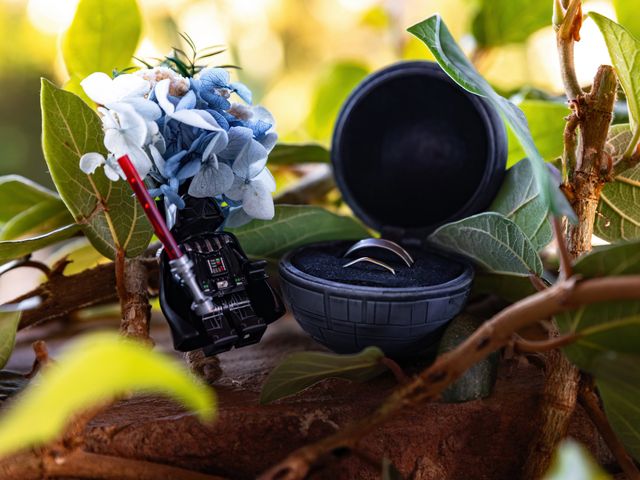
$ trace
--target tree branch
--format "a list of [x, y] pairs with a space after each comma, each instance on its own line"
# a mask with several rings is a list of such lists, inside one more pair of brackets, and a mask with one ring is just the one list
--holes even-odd
[[561, 279], [567, 279], [573, 276], [572, 259], [567, 248], [565, 237], [563, 234], [563, 229], [561, 220], [557, 217], [553, 217], [551, 219], [554, 235], [556, 241], [560, 266], [560, 271]]
[[605, 442], [615, 457], [620, 467], [626, 475], [627, 480], [640, 480], [640, 472], [631, 457], [628, 453], [609, 423], [600, 405], [600, 401], [595, 391], [592, 379], [587, 376], [583, 376], [580, 387], [579, 394], [579, 401], [591, 420], [597, 428]]
[[342, 449], [352, 449], [370, 431], [404, 408], [434, 398], [472, 366], [509, 342], [515, 332], [539, 320], [586, 305], [606, 301], [640, 299], [640, 276], [627, 276], [591, 279], [577, 282], [570, 278], [509, 306], [486, 322], [461, 344], [453, 350], [438, 357], [434, 363], [408, 384], [398, 389], [388, 397], [386, 401], [370, 415], [350, 425], [317, 443], [296, 450], [280, 463], [263, 474], [260, 480], [301, 480], [306, 476], [312, 466], [322, 457]]
[[[580, 39], [579, 34], [582, 22], [582, 0], [571, 0], [566, 10], [562, 12], [560, 23], [554, 26], [556, 30], [557, 47], [560, 59], [561, 74], [566, 93], [570, 100], [576, 99], [583, 94], [582, 90], [576, 76], [574, 60], [574, 42]], [[556, 8], [564, 8], [557, 4]]]
[[536, 353], [545, 352], [563, 347], [572, 343], [578, 339], [580, 335], [570, 334], [554, 337], [540, 341], [530, 341], [525, 339], [519, 338], [514, 341], [514, 347], [517, 352], [524, 353]]

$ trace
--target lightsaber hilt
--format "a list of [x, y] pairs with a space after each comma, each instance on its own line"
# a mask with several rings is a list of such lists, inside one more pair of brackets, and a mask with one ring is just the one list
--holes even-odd
[[202, 291], [195, 276], [193, 262], [181, 250], [166, 224], [154, 201], [151, 197], [135, 167], [127, 155], [118, 158], [118, 162], [126, 176], [127, 180], [150, 222], [157, 237], [163, 245], [168, 258], [172, 274], [183, 282], [191, 294], [193, 301], [191, 308], [196, 314], [202, 316], [214, 312], [216, 308], [211, 298]]

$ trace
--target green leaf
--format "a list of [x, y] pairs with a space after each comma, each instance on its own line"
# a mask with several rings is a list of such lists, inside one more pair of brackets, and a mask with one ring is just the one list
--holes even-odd
[[317, 144], [277, 144], [274, 149], [269, 155], [269, 165], [292, 165], [304, 163], [328, 163], [330, 160], [330, 152], [324, 147]]
[[[557, 316], [556, 320], [562, 333], [575, 333], [580, 336], [576, 341], [563, 349], [569, 358], [581, 368], [592, 371], [594, 360], [604, 352], [610, 351], [624, 353], [636, 353], [640, 346], [640, 301], [614, 301], [584, 306], [574, 312], [567, 312]], [[579, 259], [574, 266], [574, 272], [585, 278], [590, 278], [617, 275], [640, 275], [640, 241], [629, 242], [599, 247]]]
[[352, 217], [336, 215], [321, 207], [313, 206], [301, 206], [277, 205], [274, 219], [267, 221], [254, 220], [241, 228], [228, 229], [237, 236], [247, 254], [253, 257], [276, 260], [286, 252], [298, 246], [309, 243], [332, 240], [355, 240], [363, 238], [369, 235], [365, 227]]
[[[464, 402], [484, 398], [490, 396], [496, 379], [499, 355], [495, 352], [476, 364], [469, 369], [457, 380], [443, 391], [442, 396], [444, 401], [448, 403]], [[454, 349], [463, 342], [483, 323], [482, 319], [463, 313], [454, 318], [447, 327], [440, 341], [438, 349], [438, 356]]]
[[62, 52], [66, 67], [71, 76], [83, 78], [96, 71], [104, 72], [110, 74], [114, 68], [120, 69], [129, 66], [139, 40], [141, 29], [141, 16], [136, 0], [80, 0], [72, 24], [62, 38]]
[[546, 474], [543, 480], [612, 480], [590, 456], [586, 449], [573, 440], [565, 440], [558, 448], [554, 456], [553, 462], [549, 470]]
[[29, 238], [18, 240], [4, 241], [0, 241], [0, 264], [10, 260], [18, 258], [63, 240], [67, 239], [79, 232], [80, 228], [77, 224], [72, 224], [57, 229], [53, 231]]
[[509, 44], [525, 42], [531, 34], [542, 28], [551, 24], [553, 1], [502, 0], [481, 0], [480, 8], [473, 21], [472, 31], [480, 47], [494, 47]]
[[97, 152], [107, 155], [102, 143], [103, 133], [100, 120], [95, 112], [77, 96], [58, 88], [43, 78], [41, 96], [43, 119], [43, 150], [52, 177], [64, 202], [98, 252], [113, 260], [118, 249], [122, 249], [129, 256], [136, 256], [144, 251], [152, 235], [152, 229], [142, 209], [132, 195], [129, 185], [123, 181], [111, 182], [101, 170], [92, 175], [86, 175], [79, 169], [79, 159], [84, 153]]
[[613, 0], [614, 5], [618, 22], [622, 25], [633, 35], [637, 38], [640, 38], [640, 18], [638, 15], [637, 5], [627, 0]]
[[330, 139], [339, 110], [348, 96], [356, 86], [369, 72], [365, 66], [354, 62], [340, 62], [330, 66], [320, 80], [316, 88], [307, 123], [308, 131], [313, 138], [325, 141]]
[[519, 227], [511, 220], [498, 213], [490, 212], [485, 212], [451, 223], [443, 225], [430, 235], [429, 240], [445, 249], [453, 251], [469, 257], [486, 270], [493, 273], [516, 274], [535, 274], [540, 276], [543, 270], [542, 263], [535, 248]]
[[638, 461], [640, 460], [640, 392], [639, 388], [640, 382], [640, 371], [638, 367], [640, 363], [640, 355], [635, 354], [623, 355], [612, 353], [606, 353], [595, 360], [593, 371], [596, 379], [596, 383], [604, 405], [605, 412], [611, 426], [630, 454]]
[[640, 347], [640, 302], [635, 301], [626, 301], [604, 302], [582, 307], [574, 311], [561, 314], [555, 317], [560, 331], [564, 334], [572, 333], [580, 335], [576, 341], [563, 349], [569, 359], [579, 367], [588, 371], [592, 370], [594, 360], [604, 352], [637, 353]]
[[528, 275], [502, 274], [487, 273], [480, 271], [475, 273], [472, 289], [472, 295], [480, 295], [487, 294], [496, 295], [511, 303], [513, 303], [533, 294], [537, 292], [534, 288]]
[[[613, 242], [619, 240], [630, 240], [640, 238], [640, 200], [636, 200], [640, 197], [640, 166], [635, 166], [616, 176], [615, 181], [606, 183], [601, 193], [594, 229], [596, 235], [608, 241]], [[632, 134], [627, 123], [620, 125], [613, 125], [610, 129], [607, 147], [612, 156], [614, 161], [619, 160], [632, 140]]]
[[[517, 105], [526, 116], [532, 137], [542, 157], [547, 161], [551, 161], [561, 156], [563, 152], [563, 134], [566, 123], [565, 117], [570, 113], [565, 104], [561, 103], [539, 100], [524, 100]], [[509, 148], [507, 166], [512, 166], [524, 158], [526, 154], [513, 131], [509, 128], [507, 132]]]
[[288, 355], [268, 376], [263, 386], [260, 397], [260, 403], [265, 404], [299, 392], [322, 380], [329, 378], [339, 378], [363, 382], [382, 374], [387, 369], [380, 362], [385, 355], [378, 347], [368, 347], [357, 354], [346, 355], [318, 352], [301, 352]]
[[59, 198], [54, 198], [37, 203], [11, 218], [0, 230], [0, 241], [17, 239], [28, 235], [30, 236], [54, 230], [74, 222], [73, 218], [63, 201]]
[[573, 267], [574, 272], [586, 278], [590, 278], [608, 276], [631, 275], [640, 274], [640, 239], [632, 242], [628, 242], [596, 247], [589, 253], [579, 258]]
[[637, 125], [640, 120], [640, 72], [638, 63], [640, 55], [640, 41], [636, 38], [625, 28], [604, 16], [591, 11], [590, 16], [599, 28], [603, 35], [619, 80], [626, 94], [631, 126], [633, 133], [633, 147], [637, 144], [640, 137], [640, 130]]
[[54, 192], [24, 177], [17, 175], [0, 176], [0, 205], [3, 205], [0, 209], [0, 223], [4, 223], [20, 213], [38, 203], [48, 200], [59, 198]]
[[21, 315], [21, 311], [14, 311], [12, 312], [0, 312], [0, 369], [4, 368], [10, 357], [15, 345], [16, 334]]
[[575, 222], [576, 217], [567, 200], [558, 187], [554, 185], [544, 164], [544, 160], [537, 149], [528, 126], [524, 113], [515, 105], [496, 93], [489, 84], [477, 71], [465, 56], [439, 15], [435, 15], [409, 28], [410, 32], [424, 42], [431, 51], [444, 71], [463, 88], [475, 94], [486, 98], [492, 106], [498, 110], [509, 125], [520, 142], [527, 157], [531, 159], [536, 179], [538, 183], [543, 206], [549, 204], [553, 215], [566, 215]]
[[57, 357], [56, 363], [49, 366], [41, 373], [37, 382], [33, 383], [4, 411], [0, 421], [0, 457], [22, 449], [46, 443], [56, 438], [62, 431], [73, 415], [132, 391], [136, 392], [164, 394], [180, 402], [204, 419], [212, 419], [215, 409], [215, 397], [213, 391], [190, 374], [176, 359], [151, 350], [139, 343], [123, 338], [116, 333], [92, 333], [76, 341]]
[[550, 223], [548, 219], [548, 209], [543, 203], [534, 177], [532, 164], [529, 159], [525, 159], [510, 168], [500, 189], [500, 190], [488, 210], [500, 213], [515, 222], [529, 239], [536, 250], [540, 250], [551, 242], [553, 235]]

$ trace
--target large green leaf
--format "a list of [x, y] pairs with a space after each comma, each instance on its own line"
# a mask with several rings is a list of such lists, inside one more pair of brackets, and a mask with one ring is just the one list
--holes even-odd
[[377, 347], [368, 347], [357, 354], [345, 355], [317, 352], [301, 352], [288, 355], [268, 376], [262, 389], [259, 403], [265, 404], [299, 392], [324, 379], [331, 378], [340, 378], [362, 382], [370, 379], [384, 372], [386, 368], [380, 363], [385, 354]]
[[277, 205], [274, 219], [267, 221], [254, 220], [245, 226], [235, 229], [230, 229], [239, 239], [246, 253], [251, 256], [273, 260], [277, 260], [285, 252], [303, 244], [327, 240], [360, 239], [369, 235], [365, 227], [352, 217], [336, 215], [321, 207], [313, 206], [303, 206]]
[[529, 130], [526, 117], [522, 111], [515, 105], [495, 92], [486, 80], [478, 73], [457, 44], [440, 16], [435, 15], [411, 27], [409, 31], [423, 41], [431, 51], [445, 72], [462, 87], [470, 92], [486, 98], [494, 108], [498, 110], [509, 125], [520, 142], [527, 157], [531, 158], [535, 176], [539, 186], [543, 206], [549, 204], [552, 212], [556, 215], [567, 215], [571, 220], [576, 220], [575, 214], [564, 195], [552, 181], [544, 164], [544, 160], [537, 148]]
[[132, 391], [137, 392], [164, 394], [184, 404], [187, 408], [196, 412], [204, 419], [212, 419], [215, 409], [215, 397], [213, 391], [194, 377], [175, 359], [151, 350], [139, 343], [125, 339], [114, 333], [102, 333], [90, 334], [76, 341], [57, 357], [58, 362], [44, 369], [37, 382], [33, 383], [4, 411], [0, 421], [0, 457], [22, 449], [45, 443], [57, 437], [73, 415]]
[[620, 23], [637, 38], [640, 38], [640, 17], [638, 14], [637, 4], [628, 0], [613, 0], [617, 18]]
[[634, 145], [638, 142], [640, 135], [639, 123], [640, 119], [640, 64], [640, 41], [631, 34], [626, 28], [599, 14], [591, 12], [590, 16], [600, 29], [603, 35], [619, 80], [626, 94]]
[[512, 303], [520, 300], [537, 292], [528, 275], [504, 274], [499, 274], [483, 272], [476, 272], [472, 288], [472, 295], [478, 295], [485, 294], [496, 295]]
[[593, 372], [596, 379], [596, 383], [603, 401], [605, 412], [610, 424], [628, 451], [636, 460], [640, 462], [640, 368], [640, 355], [636, 354], [623, 355], [612, 353], [600, 355], [594, 363]]
[[269, 156], [269, 164], [276, 165], [290, 165], [304, 163], [328, 163], [330, 159], [329, 151], [323, 146], [316, 144], [277, 144]]
[[482, 213], [451, 223], [443, 225], [430, 235], [429, 240], [443, 248], [462, 254], [469, 257], [486, 270], [493, 273], [520, 274], [535, 274], [540, 276], [543, 270], [542, 263], [535, 248], [519, 227], [511, 220], [495, 212]]
[[[594, 233], [607, 241], [628, 240], [640, 238], [640, 187], [640, 166], [636, 166], [617, 175], [614, 182], [607, 183], [602, 190], [596, 219], [594, 227]], [[618, 161], [624, 153], [631, 141], [633, 135], [628, 124], [619, 124], [611, 127], [607, 144], [610, 153], [614, 161]]]
[[54, 192], [24, 177], [17, 175], [0, 176], [0, 214], [0, 223], [6, 222], [18, 214], [40, 202], [59, 198]]
[[538, 251], [548, 245], [553, 235], [548, 216], [548, 208], [544, 205], [540, 196], [537, 183], [534, 177], [532, 164], [529, 159], [524, 159], [509, 169], [499, 192], [488, 210], [500, 213], [516, 223]]
[[309, 132], [313, 138], [323, 141], [329, 140], [339, 111], [343, 103], [356, 86], [368, 74], [368, 69], [359, 63], [343, 61], [330, 66], [320, 80], [316, 88], [309, 116], [307, 120], [307, 125]]
[[610, 476], [606, 474], [590, 456], [586, 449], [573, 440], [565, 440], [558, 448], [556, 452], [551, 466], [548, 472], [544, 476], [543, 480], [611, 480]]
[[[617, 301], [589, 305], [572, 312], [567, 312], [555, 318], [562, 333], [575, 333], [579, 335], [578, 340], [564, 349], [572, 361], [582, 368], [590, 371], [593, 367], [593, 362], [602, 352], [611, 351], [626, 353], [638, 352], [640, 348], [640, 301]], [[620, 275], [640, 275], [640, 240], [628, 243], [622, 243], [600, 247], [579, 259], [574, 266], [574, 272], [586, 278]]]
[[15, 239], [51, 231], [69, 224], [73, 223], [74, 219], [64, 203], [60, 198], [54, 198], [42, 201], [26, 209], [9, 220], [5, 224], [0, 231], [0, 241]]
[[57, 229], [53, 231], [29, 238], [18, 240], [0, 241], [0, 264], [10, 260], [18, 258], [63, 240], [67, 239], [78, 233], [80, 228], [77, 224], [72, 224]]
[[489, 47], [515, 43], [521, 43], [527, 40], [532, 33], [551, 24], [553, 1], [503, 0], [481, 0], [479, 9], [473, 21], [473, 34], [480, 47]]
[[66, 67], [71, 75], [83, 78], [96, 71], [111, 73], [113, 69], [122, 69], [129, 66], [139, 40], [141, 29], [141, 16], [136, 0], [80, 0], [72, 24], [62, 38], [62, 52]]
[[4, 368], [10, 357], [15, 345], [16, 333], [21, 315], [21, 311], [11, 311], [9, 312], [0, 312], [0, 369]]
[[586, 278], [590, 278], [607, 276], [630, 275], [640, 274], [640, 240], [621, 243], [597, 247], [589, 253], [579, 258], [573, 267], [574, 272]]
[[41, 99], [43, 118], [43, 150], [52, 177], [64, 202], [95, 248], [106, 257], [113, 259], [120, 248], [130, 257], [143, 253], [152, 235], [152, 229], [141, 208], [133, 196], [128, 184], [123, 181], [111, 182], [101, 170], [92, 175], [86, 175], [79, 169], [79, 159], [84, 153], [95, 152], [106, 154], [102, 141], [103, 135], [100, 120], [95, 112], [77, 96], [58, 88], [44, 78], [42, 84]]
[[[563, 151], [563, 134], [566, 123], [565, 117], [569, 114], [568, 107], [562, 103], [539, 100], [524, 100], [517, 105], [525, 113], [533, 140], [541, 155], [546, 161], [551, 161], [561, 156]], [[511, 166], [523, 159], [526, 155], [516, 136], [511, 129], [508, 129], [508, 142], [509, 148], [507, 166]]]

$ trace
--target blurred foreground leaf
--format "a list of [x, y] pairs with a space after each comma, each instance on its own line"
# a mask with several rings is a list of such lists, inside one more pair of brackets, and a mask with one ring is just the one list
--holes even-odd
[[355, 240], [363, 238], [369, 235], [365, 227], [352, 217], [336, 215], [321, 207], [307, 206], [277, 205], [274, 219], [266, 221], [255, 220], [242, 227], [228, 230], [237, 236], [246, 252], [250, 256], [272, 260], [278, 260], [280, 256], [291, 249], [304, 244], [322, 241], [351, 239]]
[[0, 216], [0, 223], [7, 222], [15, 216], [39, 203], [59, 198], [57, 194], [50, 190], [24, 177], [17, 175], [7, 175], [0, 177]]
[[528, 275], [504, 274], [498, 274], [483, 272], [476, 272], [474, 279], [472, 290], [472, 295], [487, 294], [496, 295], [511, 303], [518, 301], [537, 292], [531, 282]]
[[129, 66], [139, 40], [141, 29], [141, 16], [136, 0], [80, 0], [72, 23], [62, 38], [62, 52], [65, 64], [70, 75], [79, 78], [83, 78], [94, 72], [103, 72], [109, 74], [115, 69], [122, 69]]
[[73, 223], [74, 219], [68, 209], [60, 198], [55, 198], [42, 201], [26, 209], [9, 220], [5, 224], [0, 231], [0, 241], [7, 240], [13, 240], [53, 230]]
[[132, 391], [167, 395], [180, 402], [206, 420], [210, 420], [215, 413], [215, 392], [195, 378], [175, 359], [150, 350], [145, 346], [112, 333], [94, 333], [77, 340], [58, 357], [56, 363], [48, 366], [4, 412], [0, 420], [0, 456], [5, 456], [19, 450], [52, 441], [59, 436], [73, 415]]
[[572, 219], [576, 218], [566, 198], [552, 180], [544, 164], [544, 160], [537, 148], [533, 139], [524, 113], [514, 104], [497, 94], [489, 84], [477, 71], [467, 58], [457, 44], [440, 16], [435, 15], [409, 28], [409, 32], [421, 39], [435, 56], [439, 64], [448, 75], [463, 88], [474, 94], [484, 97], [492, 106], [498, 110], [511, 127], [514, 133], [520, 142], [526, 155], [532, 162], [534, 173], [540, 190], [542, 206], [550, 205], [551, 211], [556, 215], [566, 215]]
[[557, 449], [550, 469], [545, 476], [543, 480], [609, 480], [611, 479], [590, 456], [586, 449], [573, 440], [565, 440]]
[[640, 17], [638, 13], [637, 5], [627, 0], [613, 0], [617, 18], [620, 24], [624, 26], [627, 30], [637, 38], [640, 38]]
[[0, 263], [10, 260], [18, 258], [53, 244], [71, 237], [80, 231], [80, 227], [76, 224], [71, 224], [37, 236], [18, 240], [0, 241]]
[[260, 403], [265, 404], [299, 392], [322, 380], [329, 378], [339, 378], [363, 382], [382, 374], [387, 369], [380, 362], [385, 355], [378, 347], [368, 347], [358, 354], [346, 355], [318, 352], [301, 352], [288, 355], [268, 376], [263, 386], [260, 397]]
[[75, 95], [60, 89], [43, 78], [42, 83], [41, 100], [43, 119], [43, 149], [50, 172], [62, 199], [93, 245], [103, 255], [114, 260], [117, 250], [121, 249], [129, 256], [136, 256], [144, 251], [152, 235], [152, 229], [136, 199], [132, 195], [129, 185], [124, 181], [111, 182], [101, 170], [92, 175], [87, 175], [79, 169], [79, 160], [84, 153], [97, 152], [107, 155], [102, 143], [103, 133], [99, 117], [88, 105]]
[[523, 232], [513, 221], [498, 213], [492, 212], [485, 212], [451, 223], [443, 225], [430, 235], [429, 240], [443, 248], [467, 256], [484, 269], [492, 273], [515, 274], [534, 274], [540, 276], [543, 271], [542, 263], [537, 251]]

